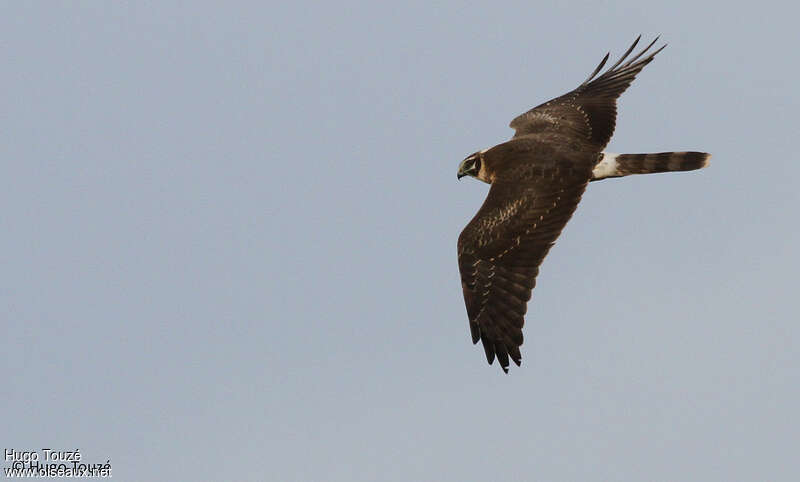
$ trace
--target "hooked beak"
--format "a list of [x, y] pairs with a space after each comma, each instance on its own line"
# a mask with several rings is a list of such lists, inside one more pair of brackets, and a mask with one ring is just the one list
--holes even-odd
[[470, 175], [470, 171], [474, 171], [474, 166], [475, 162], [474, 158], [470, 157], [470, 158], [465, 159], [460, 163], [457, 174], [457, 178], [460, 180], [463, 177]]

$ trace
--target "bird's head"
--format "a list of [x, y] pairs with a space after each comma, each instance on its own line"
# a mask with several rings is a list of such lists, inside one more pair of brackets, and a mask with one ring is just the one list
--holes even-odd
[[485, 151], [480, 151], [472, 154], [462, 161], [459, 166], [457, 176], [459, 179], [465, 176], [470, 176], [480, 180], [486, 181], [481, 178], [481, 170], [483, 162], [483, 156]]

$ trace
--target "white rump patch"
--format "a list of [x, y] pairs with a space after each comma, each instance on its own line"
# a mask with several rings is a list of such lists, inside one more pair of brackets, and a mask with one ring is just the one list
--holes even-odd
[[593, 169], [592, 174], [594, 179], [601, 179], [618, 175], [617, 172], [617, 158], [619, 154], [607, 152], [603, 152], [603, 158]]

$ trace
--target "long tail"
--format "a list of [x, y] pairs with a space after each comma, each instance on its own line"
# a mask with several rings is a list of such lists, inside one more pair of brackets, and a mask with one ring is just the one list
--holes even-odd
[[615, 177], [620, 177], [635, 174], [643, 174], [678, 171], [689, 171], [707, 167], [711, 156], [708, 152], [669, 152], [642, 154], [617, 154], [605, 152], [601, 153], [600, 158], [593, 170], [592, 181]]

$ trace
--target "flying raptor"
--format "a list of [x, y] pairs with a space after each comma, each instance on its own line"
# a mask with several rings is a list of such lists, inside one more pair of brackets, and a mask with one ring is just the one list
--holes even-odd
[[659, 38], [628, 60], [639, 41], [640, 36], [616, 63], [598, 76], [609, 58], [608, 53], [585, 82], [570, 92], [538, 106], [512, 120], [509, 126], [516, 130], [512, 140], [472, 154], [462, 161], [458, 169], [458, 177], [471, 176], [491, 185], [485, 202], [460, 235], [458, 241], [458, 259], [463, 291], [473, 343], [482, 342], [489, 365], [497, 358], [502, 369], [507, 373], [510, 358], [518, 367], [521, 363], [522, 328], [527, 307], [541, 263], [575, 210], [589, 182], [603, 179], [630, 175], [674, 171], [688, 171], [706, 167], [711, 154], [700, 152], [668, 152], [648, 154], [615, 154], [603, 151], [614, 131], [617, 111], [616, 101], [638, 74], [666, 45], [648, 53]]

